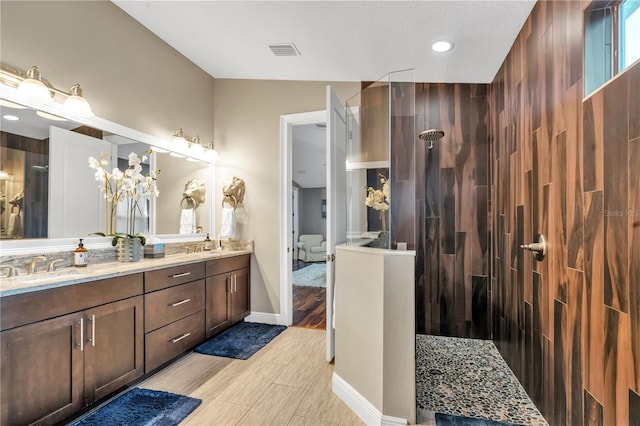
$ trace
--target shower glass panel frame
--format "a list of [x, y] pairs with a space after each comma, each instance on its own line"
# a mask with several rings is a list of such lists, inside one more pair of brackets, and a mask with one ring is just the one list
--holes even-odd
[[[394, 192], [411, 200], [415, 199], [415, 186], [412, 182], [395, 182], [393, 178], [396, 171], [391, 167], [394, 163], [406, 165], [407, 155], [412, 163], [415, 156], [415, 72], [411, 70], [392, 72], [372, 83], [346, 102], [347, 134], [346, 158], [347, 198], [347, 245], [363, 246], [385, 249], [396, 249], [395, 233], [397, 226], [397, 219], [404, 217], [410, 222], [411, 236], [415, 228], [413, 208], [409, 215], [403, 215], [399, 209], [404, 205], [398, 200], [392, 201]], [[414, 166], [407, 171], [412, 176], [416, 176]], [[402, 147], [410, 147], [410, 152], [406, 152]], [[402, 162], [398, 163], [398, 156], [402, 157]], [[403, 227], [408, 224], [403, 221]]]

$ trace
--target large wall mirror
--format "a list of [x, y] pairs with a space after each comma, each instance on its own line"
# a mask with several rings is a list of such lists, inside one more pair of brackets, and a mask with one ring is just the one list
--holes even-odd
[[[139, 202], [137, 211], [135, 231], [178, 239], [200, 238], [201, 233], [212, 232], [214, 199], [213, 186], [213, 167], [205, 157], [187, 156], [178, 149], [170, 152], [171, 143], [98, 118], [80, 119], [66, 117], [62, 114], [53, 114], [47, 106], [30, 105], [2, 92], [0, 99], [1, 133], [0, 156], [0, 234], [3, 250], [19, 240], [23, 248], [27, 240], [32, 240], [35, 247], [44, 240], [86, 237], [96, 232], [108, 232], [104, 197], [94, 176], [95, 171], [89, 167], [89, 157], [109, 159], [107, 168], [127, 169], [130, 152], [148, 156], [142, 165], [144, 175], [159, 170], [157, 177], [158, 196]], [[199, 181], [204, 200], [195, 207], [183, 194], [187, 185]], [[191, 231], [185, 231], [183, 209], [193, 209]], [[117, 231], [123, 232], [123, 214], [119, 208]]]

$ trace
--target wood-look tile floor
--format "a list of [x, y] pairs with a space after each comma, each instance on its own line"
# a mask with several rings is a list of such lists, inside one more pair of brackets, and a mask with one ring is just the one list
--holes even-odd
[[205, 355], [193, 352], [140, 383], [139, 387], [172, 392], [202, 399], [202, 404], [183, 421], [180, 425], [361, 425], [365, 424], [331, 391], [331, 379], [334, 365], [325, 362], [325, 335], [324, 331], [295, 327], [290, 327], [247, 361]]

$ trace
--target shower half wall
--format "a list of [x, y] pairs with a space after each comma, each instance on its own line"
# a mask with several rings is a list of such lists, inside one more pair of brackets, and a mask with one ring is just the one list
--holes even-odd
[[[370, 142], [376, 138], [390, 138], [391, 180], [391, 248], [396, 249], [396, 242], [408, 242], [408, 248], [416, 250], [416, 333], [459, 337], [490, 338], [489, 248], [490, 234], [488, 218], [489, 182], [488, 162], [489, 150], [487, 84], [463, 84], [411, 83], [395, 84], [396, 92], [362, 82], [361, 115], [362, 140]], [[446, 135], [430, 150], [425, 148], [428, 143], [417, 138], [423, 129], [442, 129]], [[415, 87], [415, 108], [404, 106], [390, 109], [398, 113], [389, 115], [389, 105], [394, 105], [394, 99], [406, 99], [403, 93], [412, 92]], [[415, 111], [415, 128], [409, 119]]]

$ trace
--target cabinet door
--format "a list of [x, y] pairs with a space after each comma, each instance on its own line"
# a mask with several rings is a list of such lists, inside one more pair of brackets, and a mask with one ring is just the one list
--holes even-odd
[[83, 358], [85, 346], [81, 348], [82, 334], [82, 316], [78, 314], [72, 314], [16, 328], [0, 333], [1, 356], [0, 377], [2, 399], [0, 425], [18, 425], [35, 423], [44, 424], [54, 424], [68, 417], [81, 409], [83, 405]]
[[144, 371], [143, 315], [143, 296], [138, 296], [84, 311], [85, 323], [85, 396], [87, 403], [93, 403], [142, 375]]
[[231, 294], [231, 322], [234, 323], [239, 321], [250, 314], [250, 297], [249, 274], [249, 269], [241, 269], [231, 273], [233, 282], [233, 290]]
[[230, 325], [230, 316], [228, 298], [230, 295], [229, 290], [230, 276], [226, 274], [222, 274], [206, 278], [206, 339], [216, 334], [226, 328]]

